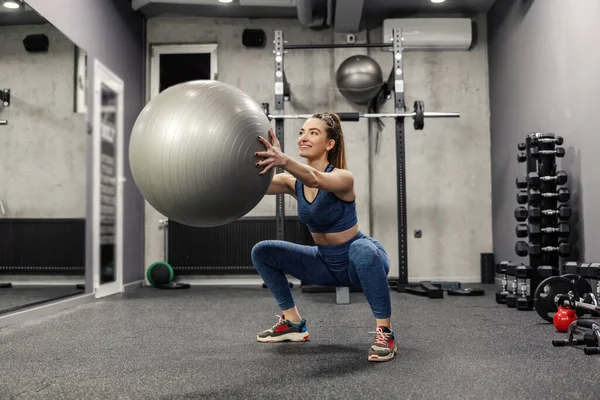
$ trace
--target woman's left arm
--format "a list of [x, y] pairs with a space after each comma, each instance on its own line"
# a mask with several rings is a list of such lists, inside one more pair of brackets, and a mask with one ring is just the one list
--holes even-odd
[[284, 155], [287, 159], [285, 163], [281, 167], [302, 182], [306, 187], [322, 189], [329, 192], [340, 193], [348, 192], [352, 190], [354, 183], [354, 178], [351, 172], [340, 169], [336, 169], [329, 173], [322, 172], [308, 165], [297, 161], [286, 155]]
[[273, 132], [271, 129], [269, 132], [273, 144], [259, 136], [258, 139], [265, 147], [267, 151], [254, 153], [256, 157], [264, 158], [257, 162], [256, 166], [263, 169], [259, 172], [262, 175], [274, 167], [280, 167], [288, 172], [303, 183], [305, 186], [322, 189], [330, 192], [339, 193], [349, 192], [353, 189], [354, 179], [353, 174], [346, 170], [337, 169], [329, 173], [325, 173], [305, 164], [299, 162], [293, 159], [281, 151], [280, 144]]

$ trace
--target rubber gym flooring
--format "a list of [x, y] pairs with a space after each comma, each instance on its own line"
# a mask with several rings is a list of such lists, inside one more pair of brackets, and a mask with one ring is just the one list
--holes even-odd
[[592, 399], [600, 397], [598, 365], [600, 356], [586, 356], [581, 348], [553, 348], [551, 339], [565, 337], [533, 312], [519, 311], [495, 303], [493, 286], [485, 285], [486, 297], [451, 297], [435, 300], [393, 292], [393, 324], [399, 337], [399, 355], [389, 363], [367, 362], [367, 350], [373, 336], [374, 322], [362, 293], [351, 293], [351, 305], [336, 305], [334, 293], [304, 294], [294, 288], [299, 309], [310, 325], [311, 342], [268, 344], [255, 342], [255, 333], [276, 323], [278, 310], [266, 289], [252, 288], [194, 287], [188, 290], [168, 291], [146, 288], [84, 305], [28, 323], [0, 329], [0, 398], [61, 399], [364, 399], [373, 397], [407, 399]]

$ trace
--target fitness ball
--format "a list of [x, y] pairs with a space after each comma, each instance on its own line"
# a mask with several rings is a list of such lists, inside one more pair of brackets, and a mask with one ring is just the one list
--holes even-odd
[[383, 76], [382, 71], [378, 63], [370, 57], [365, 55], [355, 55], [344, 60], [340, 65], [336, 73], [336, 83], [339, 91], [348, 101], [358, 104], [364, 104], [369, 102], [379, 91], [383, 83]]
[[186, 82], [169, 87], [154, 98], [144, 107], [134, 124], [129, 145], [130, 165], [134, 182], [147, 202], [167, 218], [185, 225], [197, 227], [212, 227], [228, 224], [242, 217], [254, 208], [264, 196], [273, 178], [273, 169], [262, 177], [255, 165], [257, 159], [253, 154], [266, 148], [258, 140], [259, 135], [269, 140], [270, 123], [261, 106], [244, 92], [230, 85], [218, 81], [204, 80]]

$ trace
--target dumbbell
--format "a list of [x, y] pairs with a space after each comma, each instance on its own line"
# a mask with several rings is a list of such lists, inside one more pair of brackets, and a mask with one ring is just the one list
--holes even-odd
[[549, 265], [541, 265], [536, 268], [537, 273], [539, 277], [543, 277], [544, 278], [557, 275], [558, 273], [558, 269], [553, 266]]
[[553, 142], [557, 145], [562, 145], [564, 141], [562, 137], [561, 136], [551, 137], [544, 137], [540, 138], [535, 136], [530, 137], [530, 142], [531, 144], [544, 143], [553, 143]]
[[532, 267], [528, 266], [522, 264], [515, 268], [515, 276], [517, 280], [520, 280], [520, 292], [521, 296], [516, 297], [516, 308], [520, 310], [532, 310], [534, 305], [532, 296], [528, 292], [529, 287], [526, 280], [531, 278]]
[[505, 303], [507, 307], [512, 308], [516, 306], [516, 299], [519, 294], [518, 280], [516, 276], [516, 271], [515, 271], [517, 267], [516, 263], [510, 263], [506, 264], [506, 270], [507, 276], [513, 276], [511, 287], [512, 285], [512, 290], [510, 290], [505, 299]]
[[561, 147], [558, 147], [553, 150], [540, 150], [537, 146], [533, 146], [531, 147], [530, 148], [530, 153], [532, 157], [536, 158], [540, 156], [541, 155], [554, 155], [557, 157], [564, 157], [565, 153], [565, 149]]
[[528, 210], [525, 206], [519, 206], [515, 209], [514, 214], [516, 221], [523, 222], [527, 220], [527, 218], [534, 219], [540, 218], [543, 215], [551, 216], [552, 215], [557, 215], [560, 220], [568, 220], [571, 216], [572, 211], [570, 207], [565, 205], [561, 205], [556, 209], [547, 209], [541, 210], [541, 208], [536, 206], [530, 206]]
[[564, 257], [570, 255], [571, 251], [571, 245], [567, 242], [560, 242], [558, 247], [554, 246], [542, 246], [538, 244], [533, 244], [527, 243], [523, 241], [517, 241], [515, 248], [516, 254], [520, 256], [535, 255], [539, 255], [543, 252], [558, 252], [559, 255]]
[[500, 290], [496, 292], [496, 302], [500, 304], [505, 304], [507, 295], [510, 293], [507, 289], [508, 280], [507, 275], [507, 268], [510, 264], [514, 270], [514, 263], [506, 261], [502, 261], [496, 265], [496, 272], [502, 275], [501, 285], [502, 285]]
[[527, 147], [526, 143], [522, 142], [520, 142], [519, 144], [518, 142], [517, 149], [520, 151], [525, 151]]
[[[563, 185], [567, 183], [567, 173], [564, 171], [557, 171], [555, 175], [541, 176], [536, 172], [529, 172], [524, 188], [527, 186], [527, 183], [532, 186], [538, 186], [540, 183], [540, 181], [548, 181], [555, 180], [557, 185]], [[522, 187], [516, 186], [520, 189]]]
[[596, 296], [600, 299], [600, 263], [583, 263], [579, 264], [575, 262], [566, 262], [565, 265], [565, 272], [568, 272], [568, 266], [574, 264], [578, 264], [578, 267], [580, 275], [585, 278], [596, 281]]
[[515, 210], [514, 213], [515, 219], [520, 222], [526, 221], [528, 217], [528, 209], [522, 206], [518, 206]]
[[517, 161], [520, 163], [522, 163], [526, 161], [527, 159], [526, 154], [524, 153], [519, 153], [517, 156]]
[[529, 226], [524, 224], [518, 224], [516, 228], [516, 237], [538, 236], [542, 233], [557, 233], [559, 237], [568, 237], [570, 234], [570, 228], [569, 224], [565, 223], [561, 223], [556, 227], [551, 227], [541, 228], [539, 224], [529, 224]]
[[526, 204], [529, 200], [529, 202], [536, 203], [540, 201], [542, 197], [557, 197], [558, 201], [563, 203], [568, 201], [570, 197], [570, 192], [568, 188], [559, 188], [557, 192], [541, 192], [536, 189], [531, 189], [527, 192], [522, 190], [518, 191], [517, 196], [517, 202], [520, 204]]
[[[564, 205], [560, 205], [557, 210], [551, 209], [547, 209], [541, 210], [541, 208], [536, 206], [529, 207], [529, 210], [525, 210], [525, 211], [530, 219], [534, 219], [539, 218], [543, 215], [549, 216], [553, 215], [557, 215], [560, 220], [568, 220], [571, 216], [572, 211], [570, 207]], [[522, 214], [522, 211], [519, 211], [520, 215]], [[524, 206], [520, 208], [525, 208]], [[515, 213], [517, 212], [515, 209]]]
[[516, 178], [516, 187], [519, 189], [523, 189], [527, 188], [528, 180], [526, 177], [523, 177], [521, 176]]

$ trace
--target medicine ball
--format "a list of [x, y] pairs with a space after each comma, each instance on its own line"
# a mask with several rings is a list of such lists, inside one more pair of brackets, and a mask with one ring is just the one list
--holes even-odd
[[174, 271], [172, 267], [169, 263], [165, 262], [155, 262], [148, 268], [147, 273], [147, 278], [151, 285], [156, 288], [163, 289], [185, 289], [190, 288], [190, 284], [172, 282], [175, 276]]
[[367, 104], [373, 97], [377, 95], [383, 83], [383, 73], [378, 63], [370, 57], [365, 55], [354, 55], [344, 60], [339, 67], [336, 74], [336, 82], [339, 92], [348, 100], [357, 104]]

